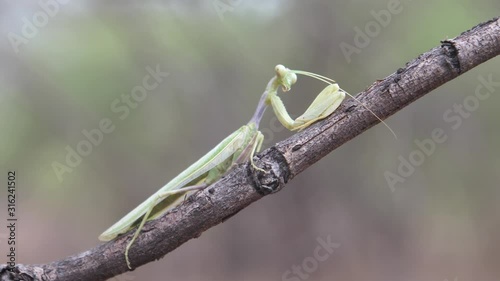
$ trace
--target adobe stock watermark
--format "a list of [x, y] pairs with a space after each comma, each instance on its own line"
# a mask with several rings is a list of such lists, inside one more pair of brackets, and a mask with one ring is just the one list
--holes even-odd
[[21, 45], [26, 44], [32, 39], [38, 35], [40, 29], [44, 27], [48, 24], [50, 18], [54, 17], [59, 13], [61, 6], [67, 4], [70, 0], [39, 0], [38, 3], [39, 8], [30, 18], [26, 17], [21, 17], [22, 26], [20, 30], [20, 35], [10, 31], [7, 35], [9, 41], [13, 49], [16, 54], [20, 52]]
[[212, 0], [212, 4], [220, 20], [223, 21], [224, 19], [224, 14], [227, 12], [233, 12], [236, 7], [240, 6], [243, 1], [244, 0]]
[[363, 29], [362, 29], [356, 25], [353, 29], [355, 33], [353, 39], [353, 44], [345, 42], [341, 42], [339, 46], [347, 62], [350, 63], [354, 54], [358, 54], [371, 43], [371, 41], [381, 33], [382, 29], [388, 26], [393, 18], [393, 16], [399, 14], [404, 10], [400, 0], [390, 0], [387, 4], [387, 9], [383, 9], [377, 12], [371, 9], [370, 13], [374, 20], [369, 21], [365, 24]]
[[[65, 148], [66, 154], [64, 163], [56, 161], [52, 161], [52, 167], [59, 181], [62, 182], [64, 173], [71, 173], [76, 167], [82, 163], [83, 158], [88, 156], [92, 153], [93, 149], [102, 143], [106, 134], [112, 133], [117, 128], [111, 118], [102, 118], [98, 123], [97, 128], [88, 130], [84, 128], [81, 132], [84, 138], [73, 146], [67, 145]], [[142, 102], [148, 97], [149, 93], [159, 86], [169, 74], [160, 70], [160, 64], [154, 69], [148, 65], [145, 69], [147, 73], [143, 78], [141, 84], [132, 88], [129, 94], [122, 94], [120, 98], [117, 98], [111, 102], [110, 107], [111, 112], [115, 114], [114, 117], [122, 121], [126, 119], [130, 115], [131, 111], [139, 107]]]
[[325, 239], [321, 237], [316, 238], [318, 245], [313, 251], [311, 256], [305, 257], [302, 262], [298, 265], [292, 265], [290, 269], [286, 270], [282, 275], [282, 281], [297, 281], [306, 280], [310, 278], [311, 274], [318, 270], [320, 264], [325, 261], [331, 256], [335, 249], [340, 247], [340, 243], [335, 243], [331, 241], [331, 237], [329, 234]]
[[[403, 183], [415, 172], [416, 168], [424, 164], [427, 159], [435, 152], [438, 146], [446, 142], [449, 137], [443, 128], [436, 128], [432, 130], [430, 137], [422, 140], [415, 139], [414, 142], [417, 148], [409, 153], [406, 158], [401, 155], [398, 156], [399, 164], [395, 172], [385, 170], [384, 176], [391, 191], [395, 191], [396, 184]], [[443, 121], [449, 125], [453, 131], [459, 129], [462, 125], [465, 119], [470, 118], [473, 112], [479, 108], [481, 102], [489, 98], [496, 90], [500, 86], [500, 82], [493, 81], [493, 75], [489, 74], [486, 78], [480, 75], [477, 78], [479, 82], [475, 89], [474, 94], [468, 96], [463, 99], [462, 103], [455, 104], [443, 113]]]

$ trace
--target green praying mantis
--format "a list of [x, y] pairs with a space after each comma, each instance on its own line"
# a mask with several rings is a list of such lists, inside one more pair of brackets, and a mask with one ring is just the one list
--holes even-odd
[[[269, 82], [261, 97], [254, 114], [250, 121], [224, 139], [219, 144], [156, 192], [99, 236], [100, 241], [109, 241], [137, 226], [137, 230], [126, 248], [125, 255], [127, 266], [132, 269], [128, 254], [129, 250], [140, 233], [146, 221], [156, 219], [178, 204], [187, 192], [203, 189], [215, 182], [235, 165], [249, 161], [253, 168], [263, 172], [267, 172], [256, 166], [253, 160], [254, 153], [260, 151], [264, 138], [263, 134], [258, 130], [259, 124], [268, 105], [271, 105], [279, 121], [289, 130], [302, 130], [317, 121], [325, 118], [335, 111], [347, 95], [354, 97], [341, 89], [334, 80], [314, 73], [297, 70], [291, 70], [278, 64], [275, 68], [275, 75]], [[330, 84], [322, 90], [303, 114], [294, 120], [290, 116], [278, 95], [278, 91], [281, 86], [283, 92], [287, 92], [297, 80], [297, 74], [308, 76]], [[391, 132], [395, 135], [388, 125], [364, 105], [362, 105], [388, 127]]]

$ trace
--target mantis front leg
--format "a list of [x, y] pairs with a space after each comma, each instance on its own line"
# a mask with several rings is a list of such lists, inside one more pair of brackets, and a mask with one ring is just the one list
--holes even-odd
[[[297, 70], [291, 70], [280, 64], [275, 67], [276, 76], [272, 82], [268, 87], [268, 94], [266, 98], [266, 104], [271, 105], [279, 121], [288, 129], [292, 131], [297, 130], [302, 130], [318, 120], [324, 119], [336, 110], [344, 99], [347, 93], [341, 89], [335, 81], [329, 78], [313, 73]], [[303, 114], [294, 120], [290, 116], [285, 107], [281, 99], [279, 98], [277, 93], [280, 86], [284, 92], [289, 91], [291, 87], [297, 80], [297, 74], [301, 74], [307, 76], [317, 79], [329, 84], [323, 91], [322, 90]]]
[[345, 98], [346, 95], [344, 91], [336, 84], [331, 84], [321, 91], [315, 99], [303, 114], [294, 120], [290, 116], [285, 107], [281, 99], [276, 95], [269, 96], [269, 101], [273, 109], [275, 114], [281, 123], [288, 129], [292, 131], [304, 129], [313, 123], [317, 121], [325, 118], [336, 110]]
[[[269, 93], [266, 99], [266, 103], [271, 105], [279, 121], [288, 129], [292, 131], [297, 130], [301, 130], [309, 126], [313, 123], [317, 121], [325, 118], [334, 112], [340, 105], [347, 95], [351, 97], [358, 102], [372, 114], [389, 129], [396, 138], [396, 134], [384, 121], [365, 105], [353, 96], [341, 89], [335, 81], [327, 77], [314, 73], [298, 70], [291, 70], [280, 64], [275, 67], [276, 76], [269, 87]], [[303, 114], [294, 120], [290, 116], [281, 100], [277, 95], [278, 89], [281, 86], [284, 92], [288, 91], [297, 80], [297, 74], [308, 76], [319, 80], [329, 84], [326, 88], [322, 90]]]

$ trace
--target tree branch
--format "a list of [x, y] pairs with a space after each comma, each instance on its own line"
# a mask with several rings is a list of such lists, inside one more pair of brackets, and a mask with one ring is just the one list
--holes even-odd
[[[266, 190], [279, 191], [290, 180], [336, 148], [379, 122], [373, 115], [355, 101], [349, 100], [342, 105], [332, 116], [285, 140], [266, 150], [258, 156], [257, 166], [265, 167], [270, 172], [266, 174], [255, 172], [246, 164], [238, 166], [216, 183], [204, 190], [195, 194], [175, 209], [158, 219], [147, 223], [132, 248], [129, 255], [132, 265], [136, 267], [161, 258], [190, 239], [199, 237], [204, 231], [224, 221], [252, 203], [262, 198]], [[356, 97], [368, 105], [379, 116], [384, 119], [436, 88], [484, 62], [500, 54], [500, 19], [496, 18], [479, 25], [453, 39], [442, 41], [441, 45], [421, 55], [384, 79], [376, 82]], [[52, 263], [40, 265], [17, 265], [13, 271], [8, 271], [6, 265], [0, 265], [0, 280], [103, 280], [128, 271], [123, 254], [126, 246], [134, 231], [82, 253]]]

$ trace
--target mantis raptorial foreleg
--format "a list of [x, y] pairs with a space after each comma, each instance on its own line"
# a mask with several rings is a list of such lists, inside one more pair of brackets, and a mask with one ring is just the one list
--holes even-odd
[[[99, 236], [101, 241], [109, 241], [137, 226], [135, 233], [125, 249], [125, 258], [128, 267], [132, 269], [128, 255], [130, 249], [143, 227], [146, 221], [157, 218], [177, 204], [181, 196], [188, 192], [202, 189], [216, 181], [235, 165], [249, 161], [254, 169], [266, 172], [261, 168], [257, 167], [253, 160], [254, 153], [260, 151], [264, 137], [257, 129], [267, 106], [271, 105], [277, 117], [284, 126], [291, 130], [300, 130], [310, 125], [316, 121], [326, 117], [335, 111], [348, 93], [339, 88], [338, 84], [326, 77], [313, 73], [296, 70], [291, 70], [281, 65], [276, 65], [275, 70], [276, 74], [269, 82], [257, 106], [255, 113], [251, 120], [223, 140], [209, 152], [182, 172], [142, 203]], [[289, 115], [283, 103], [277, 95], [280, 87], [287, 92], [297, 80], [297, 74], [313, 77], [329, 84], [315, 99], [305, 112], [294, 121]]]
[[268, 94], [266, 102], [272, 106], [276, 116], [283, 126], [292, 131], [297, 130], [301, 130], [307, 127], [317, 121], [325, 118], [334, 112], [340, 105], [347, 95], [356, 100], [386, 126], [397, 139], [396, 135], [392, 129], [380, 118], [371, 110], [353, 96], [341, 89], [335, 81], [327, 77], [317, 74], [309, 72], [297, 70], [291, 70], [281, 65], [277, 65], [275, 69], [278, 78], [277, 82], [281, 85], [284, 92], [288, 91], [297, 79], [296, 74], [305, 75], [322, 81], [329, 84], [326, 88], [322, 90], [303, 114], [294, 120], [290, 116], [285, 107], [282, 101], [279, 97], [276, 90]]
[[277, 117], [282, 124], [288, 129], [292, 131], [297, 130], [301, 130], [307, 127], [317, 121], [325, 118], [335, 111], [344, 99], [345, 97], [345, 92], [339, 88], [337, 84], [332, 84], [323, 89], [306, 111], [300, 116], [293, 120], [287, 111], [281, 99], [277, 95], [270, 98], [270, 102]]

